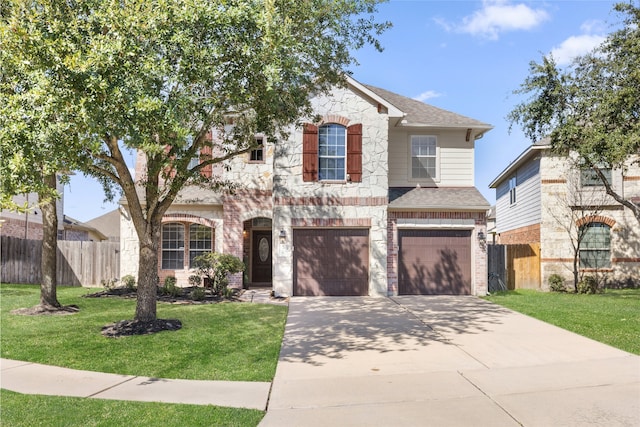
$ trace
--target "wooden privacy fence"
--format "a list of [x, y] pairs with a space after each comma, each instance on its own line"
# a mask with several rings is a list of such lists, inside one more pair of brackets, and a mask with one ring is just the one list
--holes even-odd
[[489, 284], [491, 285], [492, 279], [492, 275], [495, 275], [506, 284], [508, 289], [539, 289], [541, 285], [540, 262], [540, 243], [533, 243], [531, 244], [503, 245], [488, 245], [488, 260]]
[[[120, 278], [119, 242], [62, 241], [58, 241], [57, 266], [57, 285], [82, 286], [94, 286], [101, 285], [103, 281]], [[42, 243], [38, 240], [28, 240], [5, 236], [0, 237], [0, 259], [1, 263], [0, 276], [0, 281], [4, 283], [18, 283], [39, 284], [41, 280], [41, 269]]]

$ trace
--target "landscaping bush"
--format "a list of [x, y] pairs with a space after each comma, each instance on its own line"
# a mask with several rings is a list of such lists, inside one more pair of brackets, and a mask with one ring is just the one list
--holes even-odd
[[552, 292], [565, 292], [566, 290], [563, 277], [558, 274], [551, 274], [553, 275], [549, 276], [548, 281], [549, 287]]
[[200, 285], [202, 281], [201, 277], [198, 275], [190, 275], [188, 279], [190, 285], [195, 287], [200, 286]]
[[210, 252], [196, 257], [194, 261], [194, 265], [199, 275], [205, 277], [205, 287], [209, 282], [213, 289], [214, 295], [227, 296], [228, 275], [238, 273], [243, 271], [245, 267], [243, 263], [239, 258], [229, 254], [223, 254], [215, 252]]
[[101, 279], [101, 284], [105, 289], [106, 290], [110, 290], [114, 288], [117, 282], [117, 279], [103, 279], [102, 281]]
[[136, 280], [134, 276], [129, 274], [122, 277], [121, 281], [127, 289], [132, 290], [136, 289]]
[[176, 297], [181, 293], [181, 289], [177, 285], [177, 280], [174, 276], [170, 276], [165, 278], [164, 285], [161, 289], [161, 294]]
[[592, 276], [584, 276], [578, 283], [577, 292], [581, 294], [594, 294], [598, 292], [598, 284], [596, 278]]
[[191, 292], [190, 296], [192, 300], [197, 301], [201, 301], [205, 299], [206, 293], [205, 289], [200, 287], [195, 287]]

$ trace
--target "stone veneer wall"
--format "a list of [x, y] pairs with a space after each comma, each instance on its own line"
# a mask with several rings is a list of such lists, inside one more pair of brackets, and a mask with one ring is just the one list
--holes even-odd
[[388, 213], [387, 234], [388, 241], [387, 258], [387, 267], [388, 295], [398, 295], [398, 255], [399, 251], [398, 230], [399, 226], [404, 229], [410, 228], [419, 229], [472, 229], [471, 243], [472, 247], [472, 272], [473, 282], [471, 286], [471, 294], [482, 296], [487, 294], [487, 280], [488, 274], [486, 245], [479, 242], [477, 237], [480, 232], [487, 236], [486, 221], [486, 212], [399, 212], [393, 211]]
[[[301, 227], [351, 227], [369, 227], [370, 251], [369, 267], [370, 271], [369, 295], [387, 295], [386, 270], [386, 236], [388, 181], [388, 118], [385, 112], [378, 112], [378, 105], [368, 101], [347, 87], [333, 90], [332, 95], [313, 98], [312, 103], [314, 111], [321, 119], [320, 123], [339, 123], [346, 126], [357, 124], [363, 124], [362, 147], [362, 182], [304, 182], [302, 175], [302, 144], [303, 136], [301, 128], [291, 128], [289, 140], [278, 146], [274, 155], [274, 190], [273, 227], [275, 237], [283, 230], [287, 239], [274, 238], [273, 288], [276, 295], [288, 296], [293, 294], [293, 229]], [[310, 118], [302, 122], [315, 122]]]
[[[542, 188], [542, 222], [540, 231], [541, 237], [541, 280], [543, 289], [548, 289], [548, 277], [553, 274], [558, 274], [565, 278], [565, 282], [569, 287], [573, 286], [573, 251], [566, 224], [560, 224], [561, 213], [567, 206], [561, 201], [567, 197], [567, 193], [575, 193], [570, 183], [576, 172], [571, 170], [568, 163], [559, 164], [558, 160], [549, 156], [542, 158], [541, 164]], [[640, 286], [640, 225], [634, 216], [630, 211], [606, 196], [598, 199], [605, 201], [603, 207], [597, 212], [593, 221], [602, 222], [611, 226], [611, 268], [592, 270], [581, 270], [581, 274], [597, 276], [600, 281], [608, 286]], [[640, 165], [630, 165], [624, 177], [619, 172], [613, 171], [613, 186], [627, 197], [640, 197]], [[573, 220], [579, 225], [586, 220], [572, 216], [564, 221]], [[575, 194], [569, 195], [575, 199]]]

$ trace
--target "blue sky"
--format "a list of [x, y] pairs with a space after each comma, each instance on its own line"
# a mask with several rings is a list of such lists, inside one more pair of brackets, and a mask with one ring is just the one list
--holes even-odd
[[[495, 200], [495, 191], [488, 188], [489, 183], [530, 144], [516, 125], [509, 135], [509, 125], [505, 117], [521, 99], [513, 93], [528, 75], [530, 60], [540, 61], [542, 55], [552, 52], [558, 63], [566, 64], [577, 55], [585, 53], [601, 42], [619, 21], [620, 16], [612, 12], [614, 1], [559, 0], [555, 1], [519, 1], [497, 0], [473, 1], [394, 0], [379, 6], [379, 19], [393, 22], [393, 27], [380, 37], [385, 50], [380, 53], [369, 47], [355, 53], [361, 65], [352, 69], [353, 77], [360, 82], [380, 87], [490, 124], [495, 127], [476, 143], [475, 174], [476, 186], [492, 204]], [[76, 174], [65, 189], [65, 214], [84, 222], [104, 214], [115, 208], [116, 203], [103, 203], [104, 196], [99, 183]], [[134, 156], [129, 154], [132, 164]]]

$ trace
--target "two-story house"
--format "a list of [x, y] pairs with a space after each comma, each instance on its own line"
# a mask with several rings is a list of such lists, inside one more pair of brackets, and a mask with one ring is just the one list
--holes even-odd
[[[549, 275], [560, 274], [569, 286], [573, 283], [574, 265], [575, 259], [579, 275], [595, 275], [600, 282], [609, 286], [637, 283], [640, 279], [640, 225], [631, 212], [606, 194], [605, 187], [593, 170], [580, 168], [577, 159], [552, 152], [549, 140], [545, 139], [530, 146], [494, 179], [490, 186], [496, 190], [496, 228], [498, 243], [508, 245], [539, 244], [540, 287], [547, 288]], [[602, 169], [605, 175], [615, 190], [626, 198], [640, 200], [640, 166], [630, 160], [624, 170]]]
[[[349, 79], [346, 86], [312, 99], [315, 119], [307, 118], [300, 127], [291, 126], [288, 139], [272, 144], [265, 140], [260, 148], [230, 161], [228, 167], [212, 171], [243, 185], [232, 193], [217, 193], [186, 187], [164, 217], [159, 270], [159, 278], [174, 276], [185, 285], [193, 258], [205, 251], [226, 252], [242, 258], [247, 266], [245, 274], [232, 277], [231, 284], [238, 286], [271, 286], [277, 296], [321, 295], [474, 294], [486, 294], [486, 254], [482, 237], [486, 235], [486, 212], [490, 205], [474, 186], [474, 142], [492, 127], [488, 124], [431, 106], [415, 100]], [[121, 223], [122, 274], [135, 274], [137, 270], [137, 239], [131, 223], [126, 217], [126, 204]], [[140, 155], [137, 170], [144, 160]]]

